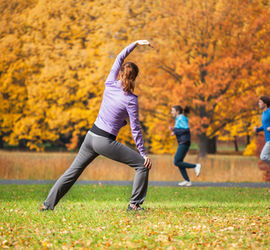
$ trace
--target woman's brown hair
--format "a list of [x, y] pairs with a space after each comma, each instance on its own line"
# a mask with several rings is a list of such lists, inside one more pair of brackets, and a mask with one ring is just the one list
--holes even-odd
[[190, 112], [190, 108], [187, 106], [183, 109], [180, 105], [176, 105], [171, 107], [173, 108], [180, 114], [188, 115]]
[[270, 106], [270, 98], [267, 96], [262, 96], [261, 95], [260, 100], [263, 101], [267, 106], [268, 109]]
[[122, 82], [122, 84], [124, 92], [127, 92], [134, 91], [135, 85], [135, 80], [139, 72], [137, 65], [131, 62], [126, 62], [128, 63], [125, 63], [121, 66], [119, 75]]

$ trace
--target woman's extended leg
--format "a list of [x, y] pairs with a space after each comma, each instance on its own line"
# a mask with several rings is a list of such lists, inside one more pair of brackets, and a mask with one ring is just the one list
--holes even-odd
[[261, 160], [269, 164], [270, 164], [270, 142], [266, 142], [261, 152], [260, 157]]
[[92, 142], [91, 134], [87, 133], [87, 134], [81, 147], [76, 157], [71, 165], [65, 172], [56, 182], [50, 191], [47, 198], [44, 202], [43, 204], [49, 209], [54, 209], [54, 208], [59, 201], [67, 192], [72, 186], [81, 174], [87, 165], [97, 157], [99, 155], [95, 152], [94, 152], [91, 146], [91, 140]]
[[177, 151], [175, 155], [174, 164], [179, 168], [180, 172], [185, 180], [189, 182], [190, 180], [186, 170], [186, 168], [194, 168], [197, 166], [194, 164], [192, 164], [184, 162], [183, 161], [189, 149], [189, 145], [183, 144], [179, 144]]

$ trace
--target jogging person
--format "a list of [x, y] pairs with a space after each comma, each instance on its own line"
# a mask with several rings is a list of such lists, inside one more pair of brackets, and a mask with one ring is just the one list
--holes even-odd
[[259, 131], [264, 131], [265, 136], [265, 140], [266, 142], [261, 152], [260, 157], [261, 160], [269, 164], [270, 164], [270, 98], [266, 96], [261, 96], [258, 102], [258, 104], [259, 108], [263, 111], [261, 119], [262, 123], [262, 126], [260, 127], [255, 127], [254, 129], [256, 133], [261, 132]]
[[184, 163], [184, 159], [189, 149], [191, 142], [191, 138], [187, 115], [189, 112], [189, 108], [187, 107], [183, 110], [182, 106], [177, 105], [172, 107], [171, 112], [172, 115], [175, 119], [175, 123], [174, 127], [168, 127], [172, 130], [172, 135], [175, 135], [177, 139], [178, 144], [178, 148], [174, 158], [174, 164], [179, 168], [180, 172], [184, 179], [184, 181], [177, 184], [180, 186], [191, 186], [192, 184], [187, 173], [186, 169], [189, 168], [193, 168], [195, 172], [196, 176], [199, 176], [201, 168], [201, 164], [193, 164], [185, 162]]
[[[133, 93], [135, 86], [135, 80], [138, 74], [139, 70], [136, 64], [129, 62], [123, 63], [125, 58], [139, 45], [152, 46], [147, 40], [139, 40], [132, 43], [124, 49], [121, 52], [117, 57], [105, 82], [105, 89], [103, 94], [103, 98], [99, 113], [92, 127], [88, 132], [84, 140], [76, 157], [71, 165], [65, 172], [56, 182], [50, 191], [40, 210], [53, 210], [58, 202], [69, 190], [84, 170], [98, 155], [102, 155], [119, 162], [125, 163], [136, 170], [133, 185], [132, 193], [127, 210], [144, 210], [140, 206], [144, 201], [147, 192], [148, 182], [148, 174], [152, 164], [145, 151], [143, 136], [141, 130], [139, 119], [138, 97]], [[127, 147], [116, 141], [117, 134], [121, 128], [127, 124], [126, 119], [129, 117], [132, 134], [136, 144], [139, 153]]]

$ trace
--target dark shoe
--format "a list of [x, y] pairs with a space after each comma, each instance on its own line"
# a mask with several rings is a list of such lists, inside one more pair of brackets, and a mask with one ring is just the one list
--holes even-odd
[[49, 210], [49, 208], [43, 204], [42, 204], [40, 208], [38, 209], [41, 211], [45, 211]]
[[129, 204], [127, 208], [127, 211], [142, 211], [145, 209], [136, 204]]

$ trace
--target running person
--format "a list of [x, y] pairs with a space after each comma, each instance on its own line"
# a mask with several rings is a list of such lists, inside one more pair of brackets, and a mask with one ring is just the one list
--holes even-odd
[[175, 123], [174, 127], [170, 127], [171, 131], [172, 131], [172, 135], [176, 135], [177, 140], [178, 144], [178, 148], [174, 158], [174, 164], [179, 168], [180, 172], [184, 179], [184, 181], [177, 184], [180, 186], [191, 186], [192, 184], [187, 173], [186, 168], [193, 168], [195, 172], [196, 176], [199, 176], [201, 167], [201, 164], [193, 164], [185, 162], [184, 163], [184, 159], [189, 149], [191, 142], [191, 138], [187, 115], [189, 112], [189, 108], [187, 107], [183, 110], [182, 106], [177, 105], [172, 107], [171, 112], [172, 116], [175, 118]]
[[[148, 174], [152, 164], [145, 151], [143, 136], [141, 130], [139, 119], [138, 97], [132, 93], [135, 87], [135, 80], [138, 74], [139, 70], [135, 63], [129, 62], [123, 63], [125, 58], [134, 50], [137, 45], [143, 45], [152, 46], [147, 40], [139, 40], [125, 47], [117, 57], [105, 82], [105, 88], [102, 103], [97, 118], [92, 127], [88, 132], [84, 140], [76, 157], [71, 165], [56, 182], [50, 191], [46, 199], [39, 210], [53, 210], [59, 201], [68, 191], [76, 181], [83, 171], [98, 155], [102, 155], [119, 162], [125, 163], [136, 170], [130, 202], [127, 210], [143, 210], [140, 206], [144, 201], [147, 192], [148, 182]], [[116, 141], [117, 134], [121, 128], [127, 124], [126, 119], [129, 117], [132, 134], [136, 144], [139, 153], [127, 147]]]
[[265, 140], [266, 142], [261, 152], [260, 157], [261, 160], [269, 164], [270, 164], [270, 98], [266, 96], [261, 96], [258, 102], [259, 108], [263, 111], [261, 119], [262, 123], [262, 126], [258, 128], [256, 126], [254, 129], [256, 133], [261, 132], [259, 131], [264, 131], [265, 136]]

